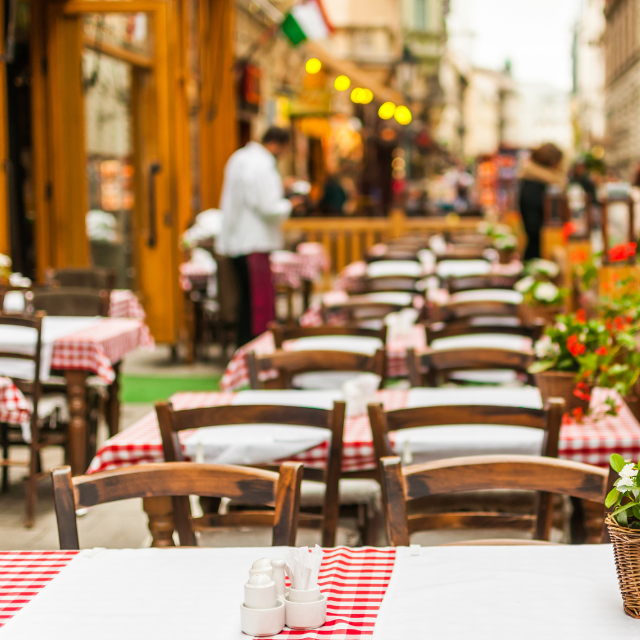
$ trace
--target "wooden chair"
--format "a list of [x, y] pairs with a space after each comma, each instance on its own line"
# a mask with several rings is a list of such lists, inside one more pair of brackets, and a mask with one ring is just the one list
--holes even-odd
[[[20, 426], [4, 423], [0, 425], [0, 432], [2, 447], [2, 490], [6, 491], [8, 487], [8, 472], [10, 466], [27, 466], [25, 527], [32, 527], [34, 522], [37, 497], [37, 482], [49, 474], [42, 472], [41, 452], [45, 447], [54, 446], [67, 447], [67, 424], [60, 421], [60, 408], [67, 400], [59, 394], [43, 394], [40, 370], [42, 339], [42, 323], [44, 314], [38, 312], [36, 315], [0, 313], [0, 326], [12, 326], [32, 329], [35, 333], [35, 344], [33, 353], [29, 354], [8, 350], [0, 351], [0, 358], [18, 362], [31, 363], [30, 372], [25, 371], [28, 377], [12, 377], [13, 381], [31, 405], [30, 440], [26, 439]], [[28, 448], [29, 454], [27, 461], [10, 460], [10, 449], [16, 446]]]
[[499, 334], [516, 335], [530, 338], [534, 343], [541, 337], [545, 327], [544, 321], [537, 319], [532, 325], [522, 324], [518, 318], [506, 316], [500, 317], [481, 316], [477, 317], [472, 317], [455, 319], [444, 322], [434, 322], [427, 326], [427, 342], [430, 346], [435, 340], [451, 337], [476, 334]]
[[110, 291], [116, 287], [116, 271], [109, 269], [94, 267], [89, 268], [66, 268], [54, 270], [49, 268], [45, 277], [50, 284], [62, 287], [85, 288]]
[[[601, 468], [572, 461], [543, 457], [528, 456], [496, 455], [453, 458], [403, 468], [399, 457], [383, 457], [380, 461], [383, 491], [384, 510], [391, 546], [409, 546], [411, 533], [433, 528], [465, 529], [478, 527], [477, 513], [462, 513], [433, 515], [409, 514], [411, 504], [426, 497], [470, 491], [503, 489], [540, 492], [544, 495], [560, 494], [595, 502], [603, 503], [608, 490], [616, 476]], [[547, 541], [550, 535], [552, 514], [551, 500], [540, 500], [536, 510], [534, 539]], [[608, 536], [604, 530], [603, 541], [608, 541]]]
[[368, 277], [363, 280], [359, 291], [363, 294], [381, 292], [407, 292], [417, 294], [418, 290], [417, 284], [421, 277], [403, 276], [394, 276]]
[[463, 291], [495, 289], [513, 290], [516, 283], [520, 276], [492, 274], [485, 275], [463, 276], [451, 276], [447, 278], [445, 285], [451, 295]]
[[43, 311], [50, 316], [75, 316], [84, 317], [101, 316], [108, 317], [110, 297], [108, 292], [104, 290], [98, 291], [94, 289], [84, 288], [66, 287], [46, 290], [33, 290], [31, 298], [31, 306], [37, 311]]
[[419, 354], [412, 348], [407, 350], [406, 360], [409, 380], [412, 387], [440, 386], [449, 380], [449, 374], [454, 372], [488, 370], [499, 370], [512, 371], [526, 379], [528, 384], [534, 384], [534, 378], [528, 373], [528, 369], [535, 360], [535, 354], [533, 350], [517, 351], [509, 349], [485, 348], [463, 349], [459, 348], [441, 349], [429, 349]]
[[475, 245], [454, 244], [443, 253], [436, 255], [437, 262], [448, 260], [486, 260], [484, 253], [487, 249], [485, 246]]
[[456, 301], [450, 302], [440, 305], [434, 305], [433, 310], [434, 321], [445, 321], [453, 319], [480, 317], [507, 317], [520, 318], [520, 304], [494, 300], [474, 300], [472, 301]]
[[253, 352], [247, 353], [247, 362], [249, 371], [251, 388], [256, 389], [264, 388], [260, 378], [260, 372], [277, 371], [277, 380], [274, 384], [270, 384], [268, 388], [285, 389], [291, 389], [294, 376], [311, 372], [346, 372], [373, 373], [381, 377], [380, 388], [383, 387], [386, 374], [386, 353], [384, 349], [380, 349], [372, 356], [352, 352], [321, 350], [287, 351], [280, 350], [270, 355], [258, 356]]
[[324, 325], [312, 327], [304, 327], [297, 325], [282, 325], [276, 322], [270, 322], [267, 329], [271, 331], [274, 337], [276, 348], [281, 349], [285, 341], [311, 337], [334, 336], [353, 336], [379, 338], [385, 345], [387, 330], [386, 325], [379, 329], [371, 329], [360, 327], [356, 325], [341, 326], [329, 325]]
[[[304, 479], [325, 484], [326, 488], [321, 517], [314, 517], [310, 515], [301, 516], [300, 526], [322, 529], [322, 546], [329, 547], [334, 546], [338, 521], [340, 501], [339, 496], [339, 480], [341, 476], [345, 402], [336, 402], [332, 410], [291, 406], [261, 405], [232, 405], [197, 408], [176, 411], [170, 402], [162, 402], [155, 405], [163, 443], [164, 458], [168, 462], [185, 461], [179, 439], [179, 433], [184, 430], [230, 425], [260, 424], [264, 425], [277, 424], [328, 429], [331, 435], [327, 464], [325, 469], [304, 467]], [[273, 465], [253, 465], [262, 468], [273, 469]]]
[[179, 462], [168, 462], [160, 464], [148, 464], [101, 472], [86, 476], [71, 477], [71, 469], [67, 466], [55, 469], [53, 473], [54, 498], [61, 549], [79, 549], [79, 543], [75, 510], [115, 501], [132, 498], [172, 497], [175, 526], [182, 546], [196, 546], [196, 539], [188, 499], [189, 495], [216, 497], [228, 497], [257, 505], [272, 507], [272, 511], [241, 512], [207, 517], [211, 525], [222, 527], [266, 526], [273, 527], [272, 545], [294, 546], [296, 538], [302, 469], [302, 463], [283, 463], [278, 474], [270, 471], [227, 465], [210, 465]]
[[391, 245], [393, 246], [388, 246], [384, 252], [368, 252], [365, 257], [366, 262], [368, 263], [391, 260], [406, 260], [418, 262], [417, 252], [421, 247], [417, 247], [404, 245]]
[[[353, 325], [369, 324], [377, 320], [382, 327], [382, 321], [388, 314], [399, 311], [402, 309], [413, 306], [413, 298], [409, 299], [406, 303], [399, 301], [382, 301], [371, 297], [371, 294], [351, 295], [347, 301], [337, 304], [331, 304], [330, 306], [322, 305], [320, 311], [321, 316], [324, 324], [328, 324], [328, 318], [330, 314], [339, 314], [345, 316], [345, 323]], [[409, 292], [398, 292], [405, 293], [410, 296]]]

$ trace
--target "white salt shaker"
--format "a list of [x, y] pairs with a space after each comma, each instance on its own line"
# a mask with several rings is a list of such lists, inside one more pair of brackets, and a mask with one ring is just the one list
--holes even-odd
[[262, 558], [255, 561], [252, 566], [249, 572], [250, 577], [255, 575], [262, 574], [268, 575], [270, 578], [272, 575], [272, 568], [271, 561], [266, 558]]
[[257, 574], [250, 577], [249, 581], [244, 586], [244, 603], [247, 608], [254, 609], [266, 609], [273, 608], [276, 604], [276, 585], [272, 578], [265, 574]]
[[258, 637], [271, 636], [277, 634], [284, 628], [285, 620], [285, 609], [284, 602], [276, 597], [276, 584], [270, 576], [264, 573], [251, 575], [248, 582], [244, 585], [244, 602], [241, 606], [241, 631], [250, 636]]
[[284, 600], [285, 594], [285, 560], [282, 558], [276, 558], [271, 560], [272, 574], [272, 578], [275, 583], [276, 597], [281, 600]]

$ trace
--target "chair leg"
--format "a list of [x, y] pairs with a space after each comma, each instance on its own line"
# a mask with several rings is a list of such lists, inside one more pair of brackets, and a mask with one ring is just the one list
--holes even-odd
[[[5, 423], [0, 426], [0, 435], [2, 442], [2, 461], [6, 463], [9, 458], [8, 426]], [[9, 487], [9, 464], [3, 464], [2, 473], [2, 485], [1, 489], [3, 493], [7, 492]]]
[[26, 493], [26, 504], [25, 527], [30, 528], [34, 525], [37, 496], [37, 492], [38, 468], [40, 456], [40, 451], [36, 444], [32, 442], [30, 449], [29, 474], [26, 483], [25, 491]]

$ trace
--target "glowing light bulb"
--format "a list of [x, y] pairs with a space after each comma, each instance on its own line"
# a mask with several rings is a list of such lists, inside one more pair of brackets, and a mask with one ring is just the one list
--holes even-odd
[[408, 125], [412, 120], [412, 115], [410, 110], [404, 105], [400, 105], [395, 109], [394, 116], [397, 122], [403, 125]]
[[351, 100], [355, 103], [362, 103], [364, 90], [361, 88], [357, 87], [352, 90], [351, 95]]
[[363, 104], [369, 104], [373, 99], [373, 92], [370, 90], [365, 88], [361, 90], [360, 98], [360, 102]]
[[349, 78], [344, 75], [340, 75], [335, 79], [334, 84], [335, 89], [339, 91], [343, 91], [347, 90], [350, 86], [351, 82]]
[[307, 73], [311, 74], [315, 74], [320, 71], [322, 67], [322, 63], [316, 58], [312, 58], [307, 61], [305, 67]]
[[394, 115], [396, 109], [396, 105], [391, 102], [386, 102], [381, 105], [379, 109], [378, 114], [381, 119], [386, 120], [391, 119]]

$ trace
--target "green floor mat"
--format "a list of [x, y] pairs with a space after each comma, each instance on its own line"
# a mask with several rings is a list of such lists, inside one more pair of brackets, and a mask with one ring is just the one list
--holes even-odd
[[121, 401], [127, 403], [149, 403], [169, 398], [174, 393], [186, 391], [218, 391], [220, 376], [180, 377], [175, 378], [163, 377], [128, 375], [123, 375], [121, 381]]

